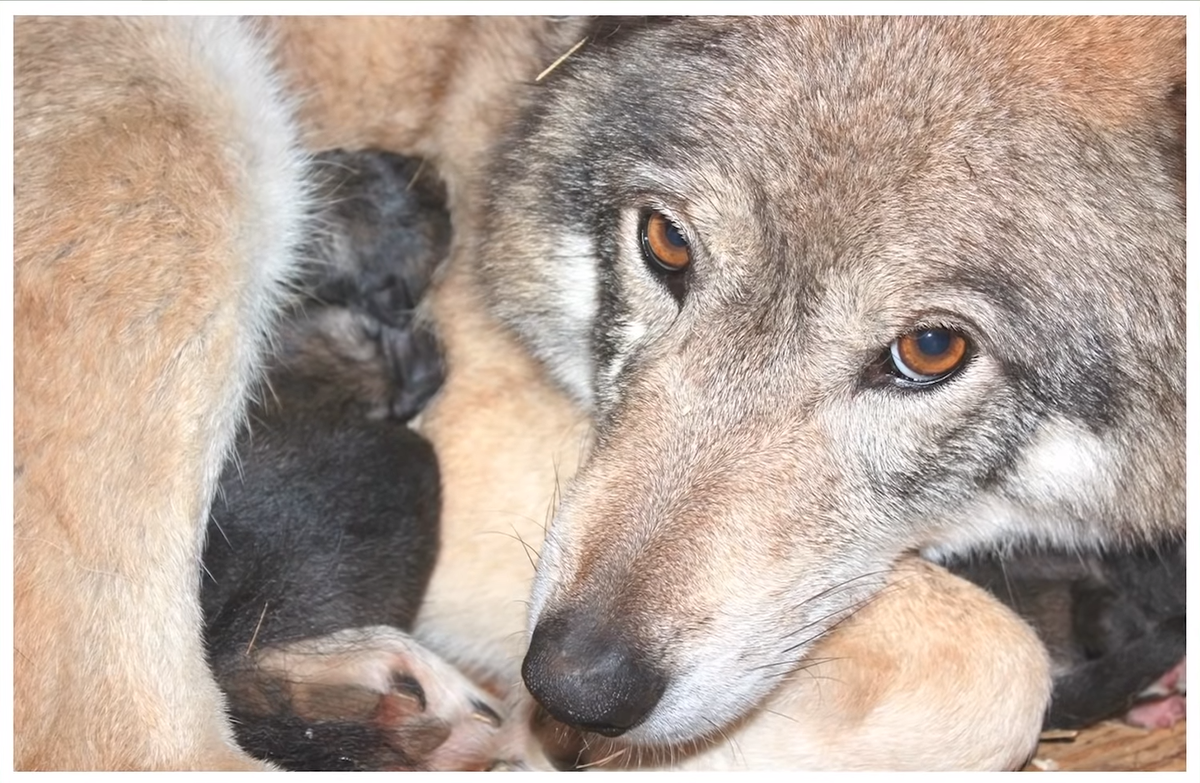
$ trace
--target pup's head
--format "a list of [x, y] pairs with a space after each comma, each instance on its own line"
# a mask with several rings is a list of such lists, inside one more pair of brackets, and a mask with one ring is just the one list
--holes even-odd
[[950, 548], [1027, 535], [1073, 543], [1183, 526], [1185, 243], [1182, 171], [1184, 36], [1182, 19], [761, 19], [611, 24], [539, 85], [495, 168], [481, 253], [492, 309], [522, 337], [559, 383], [596, 414], [596, 444], [559, 508], [542, 553], [532, 603], [526, 683], [552, 714], [570, 723], [643, 742], [682, 742], [710, 733], [741, 715], [794, 668], [811, 643], [880, 586], [879, 574], [904, 550]]
[[278, 393], [283, 377], [313, 407], [328, 407], [348, 398], [367, 407], [372, 415], [409, 419], [417, 413], [440, 386], [444, 374], [439, 344], [419, 311], [421, 301], [449, 245], [451, 229], [443, 185], [434, 171], [418, 159], [370, 149], [358, 151], [330, 150], [316, 156], [314, 166], [321, 212], [320, 230], [307, 251], [310, 262], [297, 286], [304, 299], [281, 331], [280, 359], [287, 372], [272, 379]]

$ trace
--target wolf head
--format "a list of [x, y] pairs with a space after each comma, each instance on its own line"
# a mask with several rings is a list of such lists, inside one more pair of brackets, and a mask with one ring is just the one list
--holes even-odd
[[1184, 28], [1182, 19], [744, 19], [604, 22], [581, 50], [531, 90], [523, 118], [499, 150], [478, 254], [491, 308], [519, 335], [562, 387], [595, 413], [595, 445], [560, 505], [541, 555], [532, 603], [526, 683], [555, 716], [578, 726], [643, 742], [673, 743], [702, 737], [741, 715], [794, 668], [811, 643], [873, 593], [893, 559], [906, 550], [946, 551], [1025, 537], [1073, 545], [1184, 530], [1185, 225], [1183, 195]]

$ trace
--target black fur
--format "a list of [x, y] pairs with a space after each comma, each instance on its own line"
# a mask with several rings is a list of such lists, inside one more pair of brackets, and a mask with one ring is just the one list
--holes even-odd
[[1182, 541], [1099, 554], [1027, 549], [1005, 554], [983, 555], [950, 563], [950, 570], [986, 588], [1031, 623], [1048, 647], [1055, 671], [1053, 699], [1043, 727], [1061, 729], [1080, 728], [1127, 712], [1144, 690], [1185, 657], [1186, 646], [1186, 543]]
[[441, 187], [431, 173], [418, 174], [418, 161], [379, 152], [332, 152], [319, 157], [325, 224], [312, 252], [317, 261], [299, 284], [306, 296], [282, 326], [278, 356], [220, 481], [220, 490], [212, 508], [205, 553], [202, 604], [210, 663], [229, 700], [237, 739], [251, 754], [294, 769], [404, 768], [415, 764], [392, 733], [363, 720], [304, 720], [289, 705], [287, 691], [255, 677], [249, 652], [351, 628], [381, 624], [407, 629], [416, 615], [437, 555], [440, 494], [438, 467], [432, 447], [405, 424], [441, 385], [442, 365], [436, 342], [412, 314], [447, 246], [450, 230]]

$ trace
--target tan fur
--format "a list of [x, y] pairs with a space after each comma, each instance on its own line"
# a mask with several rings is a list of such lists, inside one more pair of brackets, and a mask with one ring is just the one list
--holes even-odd
[[[95, 19], [19, 20], [16, 28], [15, 557], [15, 763], [18, 768], [225, 768], [258, 766], [232, 747], [218, 693], [201, 656], [196, 589], [200, 533], [216, 469], [225, 453], [250, 373], [234, 367], [257, 337], [245, 331], [239, 297], [270, 298], [247, 280], [254, 259], [240, 245], [245, 170], [224, 157], [241, 132], [222, 123], [224, 100], [203, 74], [182, 73], [152, 40], [160, 21], [119, 26]], [[447, 386], [424, 417], [423, 428], [438, 448], [444, 480], [443, 555], [417, 630], [434, 648], [523, 698], [517, 677], [533, 563], [560, 483], [570, 478], [588, 441], [589, 420], [549, 381], [513, 335], [483, 310], [470, 243], [474, 180], [486, 142], [509, 114], [511, 85], [531, 78], [578, 39], [568, 22], [491, 19], [270, 19], [259, 23], [278, 37], [284, 78], [303, 100], [300, 114], [310, 148], [377, 145], [433, 157], [447, 180], [460, 239], [433, 306], [450, 364]], [[929, 565], [911, 564], [867, 609], [826, 639], [810, 658], [828, 660], [798, 674], [724, 744], [683, 762], [697, 766], [758, 765], [965, 767], [1015, 766], [1032, 747], [1048, 685], [1046, 657], [1029, 631], [995, 601]], [[1102, 76], [1156, 57], [1133, 39], [1094, 61]], [[1125, 101], [1100, 101], [1114, 122], [1138, 109]], [[1022, 64], [1054, 75], [1063, 58], [1048, 56]]]
[[[1185, 62], [1179, 53], [1185, 49], [1185, 30], [1178, 17], [1110, 17], [1045, 17], [1015, 20], [1002, 28], [1011, 41], [1009, 66], [1015, 74], [1026, 74], [1042, 84], [1055, 86], [1068, 96], [1071, 107], [1080, 114], [1114, 127], [1124, 125], [1148, 112], [1157, 112], [1164, 95], [1164, 85], [1183, 82], [1185, 75]], [[1045, 40], [1054, 40], [1054, 47], [1043, 45]]]
[[[533, 576], [533, 564], [560, 484], [569, 479], [587, 442], [587, 419], [550, 385], [513, 340], [482, 315], [478, 301], [461, 268], [456, 268], [436, 293], [435, 310], [450, 362], [449, 376], [454, 378], [422, 416], [422, 431], [437, 447], [446, 492], [442, 520], [443, 546], [456, 555], [441, 559], [431, 584], [417, 628], [456, 659], [486, 674], [501, 676], [512, 686], [524, 647], [525, 602]], [[488, 611], [479, 612], [480, 602], [487, 601]]]
[[14, 390], [14, 512], [15, 764], [20, 768], [255, 767], [230, 745], [228, 729], [220, 715], [221, 700], [201, 651], [197, 598], [199, 545], [218, 460], [230, 438], [247, 378], [244, 351], [260, 340], [240, 292], [269, 303], [272, 294], [247, 280], [252, 243], [233, 229], [254, 229], [250, 197], [257, 161], [244, 159], [244, 128], [212, 75], [173, 55], [183, 36], [174, 26], [154, 21], [115, 23], [92, 19], [18, 20], [16, 27]]
[[[220, 91], [198, 90], [213, 74], [182, 72], [172, 53], [187, 49], [177, 30], [158, 21], [19, 20], [16, 27], [15, 468], [15, 764], [20, 769], [241, 768], [261, 766], [233, 748], [218, 694], [200, 650], [197, 598], [199, 544], [214, 477], [229, 444], [249, 375], [236, 363], [260, 341], [243, 328], [252, 318], [237, 306], [239, 295], [269, 304], [272, 297], [247, 282], [253, 259], [238, 245], [250, 205], [238, 200], [245, 169], [231, 168], [222, 144], [241, 145], [240, 129], [213, 124], [229, 111]], [[502, 104], [482, 99], [516, 78], [519, 63], [531, 68], [536, 42], [528, 33], [547, 27], [545, 20], [388, 19], [369, 26], [373, 49], [361, 48], [363, 27], [353, 21], [284, 19], [260, 23], [304, 69], [291, 72], [304, 103], [311, 146], [381, 144], [406, 152], [425, 151], [437, 159], [453, 189], [472, 168]], [[351, 85], [375, 83], [396, 111], [433, 102], [438, 112], [379, 113], [390, 118], [386, 133], [353, 112], [357, 92], [331, 77], [337, 72]], [[533, 571], [519, 548], [523, 583], [500, 602], [511, 617], [503, 636], [522, 626], [520, 601]], [[410, 57], [433, 51], [413, 79], [382, 83], [382, 72], [410, 73]], [[388, 52], [406, 36], [415, 44], [394, 63], [382, 63], [370, 52]], [[325, 99], [306, 89], [305, 79], [330, 80], [315, 85]], [[436, 101], [437, 84], [456, 92]], [[451, 136], [445, 124], [466, 129]]]

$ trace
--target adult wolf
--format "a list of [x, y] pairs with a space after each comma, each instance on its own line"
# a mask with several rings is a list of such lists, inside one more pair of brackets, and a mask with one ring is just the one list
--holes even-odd
[[[557, 476], [565, 481], [594, 420], [596, 445], [554, 524], [534, 596], [533, 690], [565, 720], [662, 746], [678, 761], [700, 736], [716, 743], [691, 762], [794, 766], [998, 766], [1018, 764], [1035, 739], [1047, 683], [1045, 658], [1030, 632], [996, 602], [931, 566], [906, 563], [871, 605], [831, 633], [833, 620], [869, 595], [902, 551], [1040, 531], [1068, 541], [1182, 528], [1183, 29], [1182, 20], [687, 20], [613, 25], [562, 19], [274, 19], [257, 22], [71, 18], [17, 21], [15, 33], [14, 748], [17, 767], [253, 767], [236, 748], [200, 644], [199, 561], [208, 506], [304, 235], [309, 174], [297, 150], [371, 146], [430, 157], [446, 177], [457, 240], [433, 307], [448, 354], [447, 386], [422, 425], [443, 464], [443, 553], [415, 631], [448, 656], [511, 686], [525, 648], [523, 604], [531, 574], [521, 544], [483, 533], [517, 533], [536, 547]], [[560, 646], [572, 660], [611, 641], [619, 671], [634, 658], [645, 703], [589, 703], [547, 652]], [[583, 600], [606, 633], [575, 644]], [[584, 44], [542, 80], [535, 77], [581, 40]], [[488, 180], [492, 141], [510, 128]], [[819, 678], [778, 674], [815, 663]]]
[[552, 75], [497, 156], [479, 256], [490, 304], [596, 420], [596, 442], [550, 525], [533, 592], [525, 683], [550, 712], [568, 723], [642, 744], [678, 745], [740, 717], [800, 664], [809, 644], [859, 605], [903, 552], [941, 553], [1029, 538], [1080, 547], [1184, 532], [1184, 377], [1183, 30], [1177, 19], [761, 19], [611, 24]]

